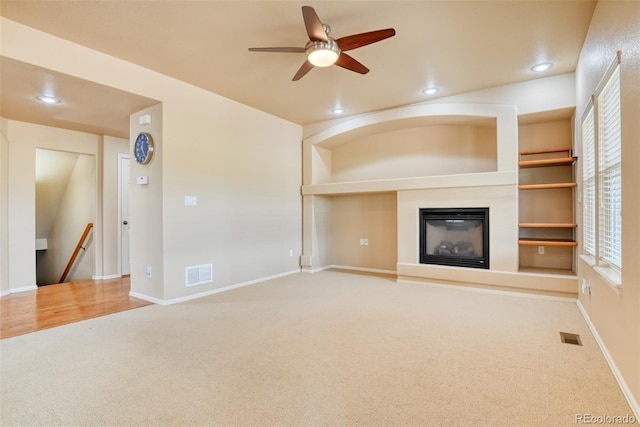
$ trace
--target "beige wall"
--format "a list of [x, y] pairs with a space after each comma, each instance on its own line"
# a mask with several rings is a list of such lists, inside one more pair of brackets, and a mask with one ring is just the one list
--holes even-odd
[[[131, 292], [137, 295], [154, 298], [162, 300], [166, 299], [168, 285], [164, 281], [165, 276], [163, 255], [164, 249], [163, 220], [164, 216], [163, 205], [163, 162], [166, 157], [164, 150], [163, 115], [162, 105], [158, 104], [130, 116], [130, 143], [131, 157], [130, 166], [129, 203], [130, 272]], [[154, 147], [152, 160], [147, 165], [140, 165], [135, 160], [134, 143], [139, 132], [146, 132], [152, 136]], [[152, 122], [150, 125], [139, 125], [139, 117], [150, 114]], [[149, 184], [137, 185], [137, 177], [146, 176]], [[147, 277], [147, 268], [151, 268], [151, 277]]]
[[[575, 107], [575, 74], [569, 73], [555, 76], [535, 79], [508, 85], [480, 90], [438, 99], [409, 107], [413, 109], [432, 108], [441, 115], [446, 114], [456, 115], [461, 113], [460, 109], [456, 112], [450, 110], [446, 112], [446, 104], [455, 103], [467, 103], [471, 109], [475, 109], [474, 104], [499, 105], [517, 105], [517, 115], [525, 115], [534, 113]], [[361, 115], [335, 119], [305, 126], [303, 130], [304, 140], [312, 140], [332, 128], [344, 133], [354, 128], [353, 123], [368, 123], [367, 117], [371, 117], [373, 113], [366, 113]], [[405, 107], [401, 107], [392, 110], [397, 120], [404, 119], [403, 114], [398, 113]]]
[[77, 162], [79, 154], [69, 152], [37, 149], [35, 158], [36, 166], [36, 239], [46, 239], [56, 217], [62, 197], [66, 189]]
[[[329, 245], [330, 259], [329, 264], [347, 267], [395, 272], [396, 268], [397, 241], [397, 207], [396, 192], [375, 194], [335, 196], [330, 198], [330, 231], [331, 241]], [[360, 245], [360, 239], [368, 239], [368, 245]]]
[[[580, 293], [579, 300], [623, 379], [628, 393], [632, 397], [636, 415], [640, 414], [640, 223], [640, 170], [638, 163], [640, 156], [640, 55], [638, 40], [640, 40], [640, 2], [612, 1], [600, 1], [597, 6], [581, 53], [576, 72], [577, 104], [577, 117], [581, 117], [593, 92], [614, 59], [618, 50], [622, 50], [621, 79], [623, 218], [622, 288], [617, 290], [607, 284], [591, 266], [582, 260], [578, 261], [578, 272], [580, 279], [591, 280], [591, 293]], [[576, 120], [577, 150], [581, 151], [581, 135], [580, 120]], [[578, 218], [581, 223], [582, 207], [578, 205]]]
[[[164, 155], [162, 159], [164, 258], [165, 283], [169, 284], [165, 298], [171, 299], [284, 273], [299, 270], [299, 256], [301, 252], [301, 201], [300, 196], [301, 166], [300, 127], [201, 90], [195, 88], [163, 102], [163, 145]], [[190, 266], [213, 263], [214, 282], [193, 288], [185, 288], [185, 268]], [[184, 196], [197, 196], [198, 206], [184, 206]]]
[[450, 125], [440, 125], [403, 129], [377, 134], [340, 145], [332, 150], [331, 162], [332, 182], [338, 182], [402, 178], [497, 171], [497, 147], [495, 127], [486, 126]]
[[[23, 239], [22, 243], [18, 243], [14, 240], [10, 247], [8, 232], [2, 240], [2, 247], [6, 247], [6, 256], [1, 257], [6, 266], [1, 273], [6, 277], [2, 282], [2, 291], [32, 286], [37, 283], [29, 278], [31, 267], [35, 276], [35, 263], [32, 264], [33, 252], [26, 246], [30, 245], [30, 223], [32, 214], [35, 228], [35, 177], [36, 147], [42, 147], [52, 150], [88, 153], [100, 157], [101, 137], [93, 135], [2, 119], [3, 139], [6, 149], [7, 156], [2, 159], [2, 176], [8, 177], [3, 183], [2, 200], [9, 200], [9, 192], [8, 178], [10, 175], [14, 184], [11, 189], [16, 205], [21, 206], [20, 211], [15, 211], [12, 203], [10, 211], [5, 204], [6, 214], [2, 219], [7, 225], [2, 226], [7, 231], [9, 211], [15, 218], [11, 223], [13, 239]], [[11, 134], [11, 161], [35, 171], [33, 177], [18, 166], [10, 173], [9, 160], [9, 140], [5, 135]], [[111, 259], [118, 258], [113, 251], [118, 250], [114, 244], [104, 249], [105, 256]], [[16, 269], [10, 287], [9, 270], [12, 265], [33, 266], [22, 269]], [[106, 195], [105, 200], [105, 207], [114, 206], [117, 202], [116, 196]], [[103, 216], [107, 222], [116, 222], [118, 218], [112, 218], [108, 212]], [[98, 275], [100, 267], [99, 258], [92, 268]], [[106, 239], [116, 240], [116, 236], [105, 235]], [[33, 186], [33, 202], [28, 198]], [[125, 142], [125, 152], [128, 152], [128, 141], [120, 140]], [[92, 203], [100, 199], [98, 191]], [[99, 177], [90, 182], [95, 185]], [[97, 227], [92, 233], [98, 234]], [[111, 143], [104, 142], [107, 148]], [[96, 236], [95, 241], [102, 240]], [[115, 164], [110, 168], [116, 168]]]
[[[150, 233], [135, 233], [132, 217], [131, 250], [143, 258], [136, 263], [132, 252], [131, 287], [151, 299], [172, 300], [206, 293], [221, 288], [299, 270], [299, 256], [301, 252], [301, 127], [297, 125], [133, 64], [48, 35], [3, 18], [1, 54], [11, 58], [161, 101], [162, 105], [162, 142], [151, 169], [160, 168], [149, 175], [151, 184], [145, 189], [138, 188], [140, 194], [153, 193], [144, 220], [151, 221]], [[188, 288], [185, 285], [185, 267], [213, 263], [213, 283]], [[198, 196], [198, 206], [184, 206], [184, 196]], [[147, 264], [154, 270], [151, 281], [145, 275]], [[12, 213], [24, 201], [10, 201]], [[143, 173], [132, 169], [132, 178]]]
[[534, 151], [564, 149], [573, 149], [573, 144], [572, 119], [564, 119], [560, 120], [542, 121], [538, 123], [527, 124], [519, 126], [519, 149], [521, 152], [530, 151]]
[[[65, 151], [91, 155], [95, 162], [101, 137], [94, 135], [3, 119], [3, 126], [9, 149], [7, 200], [8, 204], [8, 228], [12, 231], [8, 235], [8, 254], [9, 264], [8, 281], [10, 290], [36, 286], [35, 249], [35, 175], [35, 158], [36, 148]], [[94, 236], [96, 246], [101, 244], [101, 236]], [[97, 185], [94, 179], [93, 186]]]
[[0, 296], [9, 293], [9, 253], [8, 230], [8, 141], [5, 135], [6, 129], [6, 120], [0, 118]]
[[[310, 262], [302, 261], [309, 265], [313, 265], [316, 270], [332, 265], [332, 254], [331, 250], [333, 246], [331, 229], [332, 225], [331, 220], [331, 197], [317, 196], [306, 196], [304, 201], [305, 205], [313, 205], [305, 210], [313, 213], [313, 217], [309, 222], [309, 226], [313, 231], [313, 239], [305, 239], [304, 243], [305, 249], [304, 253], [313, 254], [314, 259]], [[313, 248], [307, 248], [307, 244], [312, 244]], [[305, 220], [305, 230], [307, 226], [307, 222]]]

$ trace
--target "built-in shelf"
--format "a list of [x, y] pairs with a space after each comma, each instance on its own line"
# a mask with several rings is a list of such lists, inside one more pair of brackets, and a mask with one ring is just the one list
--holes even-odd
[[[577, 246], [574, 232], [578, 225], [574, 221], [573, 202], [574, 190], [578, 186], [574, 181], [574, 175], [571, 169], [577, 159], [569, 148], [553, 150], [524, 151], [519, 154], [519, 169], [532, 168], [554, 168], [553, 170], [521, 172], [520, 178], [526, 181], [518, 186], [519, 191], [541, 190], [526, 196], [522, 192], [520, 201], [521, 220], [527, 220], [519, 223], [520, 235], [518, 242], [520, 249], [520, 272], [532, 272], [538, 274], [573, 275], [573, 248]], [[549, 247], [550, 255], [543, 251], [532, 248], [538, 246]], [[569, 193], [554, 193], [559, 189], [569, 189]]]
[[576, 157], [572, 157], [568, 158], [559, 158], [547, 159], [535, 160], [521, 161], [518, 163], [521, 168], [531, 167], [552, 166], [559, 166], [570, 165], [574, 163], [577, 159]]
[[443, 175], [409, 178], [346, 182], [324, 183], [319, 184], [303, 185], [301, 191], [303, 196], [310, 195], [332, 195], [366, 193], [387, 192], [435, 188], [452, 188], [471, 187], [517, 185], [517, 175], [515, 171], [502, 171], [500, 172], [486, 172], [450, 175]]
[[[533, 167], [558, 166], [572, 165], [577, 159], [577, 157], [573, 156], [570, 149], [564, 150], [547, 150], [543, 151], [521, 152], [518, 165], [522, 168]], [[548, 157], [546, 156], [556, 155], [559, 154], [564, 154], [564, 156], [554, 157]]]
[[522, 246], [552, 246], [569, 247], [573, 247], [577, 246], [577, 241], [570, 239], [550, 239], [528, 238], [520, 238], [518, 243]]
[[547, 184], [530, 184], [520, 185], [517, 187], [521, 190], [532, 190], [549, 189], [572, 188], [577, 187], [577, 183], [551, 183]]
[[578, 224], [574, 223], [520, 223], [519, 226], [521, 228], [576, 228]]

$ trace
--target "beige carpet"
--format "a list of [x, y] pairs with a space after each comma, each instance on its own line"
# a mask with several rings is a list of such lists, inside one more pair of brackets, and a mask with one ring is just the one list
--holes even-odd
[[[388, 278], [327, 271], [315, 274], [298, 274], [173, 306], [151, 306], [0, 341], [1, 359], [0, 425], [155, 425], [352, 426], [575, 426], [576, 414], [619, 416], [633, 415], [574, 302], [551, 300], [408, 283], [398, 283]], [[559, 331], [580, 333], [584, 347], [559, 343]]]

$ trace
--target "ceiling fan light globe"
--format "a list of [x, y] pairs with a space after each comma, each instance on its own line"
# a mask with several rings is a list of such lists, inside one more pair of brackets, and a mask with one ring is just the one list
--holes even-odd
[[327, 67], [333, 65], [337, 60], [340, 54], [340, 49], [337, 45], [334, 40], [330, 38], [329, 42], [315, 41], [310, 41], [306, 47], [306, 52], [308, 61], [315, 66], [320, 67]]
[[321, 67], [327, 67], [333, 65], [337, 61], [338, 55], [334, 51], [323, 49], [319, 49], [313, 51], [308, 54], [308, 59], [314, 66]]

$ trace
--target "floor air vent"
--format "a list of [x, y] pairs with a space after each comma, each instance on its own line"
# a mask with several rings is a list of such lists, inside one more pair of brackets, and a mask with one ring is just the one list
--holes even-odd
[[563, 343], [582, 346], [582, 343], [579, 335], [577, 334], [562, 332], [560, 332], [561, 342]]

